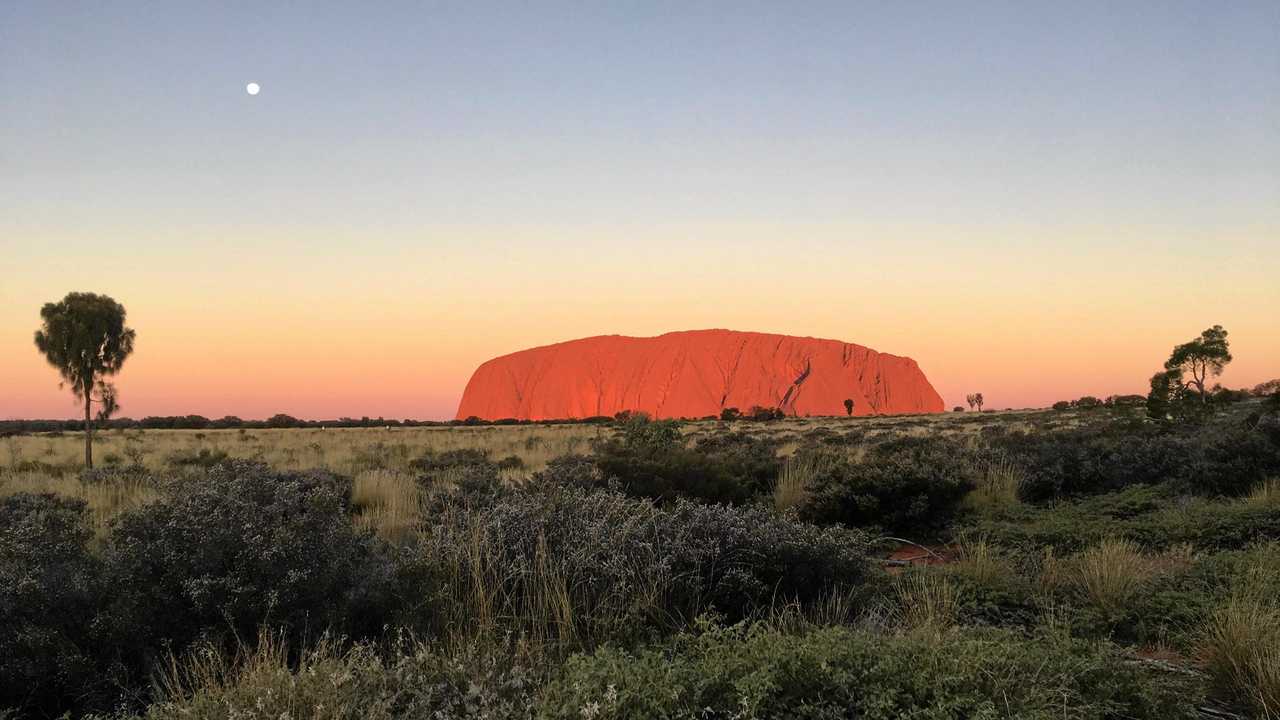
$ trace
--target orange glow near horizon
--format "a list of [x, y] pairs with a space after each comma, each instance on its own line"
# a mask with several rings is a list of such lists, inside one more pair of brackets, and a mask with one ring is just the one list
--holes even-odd
[[[444, 227], [364, 244], [358, 261], [291, 253], [287, 242], [261, 243], [286, 251], [259, 254], [245, 266], [224, 267], [203, 254], [200, 237], [187, 250], [163, 252], [143, 269], [103, 251], [87, 266], [54, 252], [66, 239], [49, 237], [17, 249], [21, 266], [43, 269], [17, 277], [0, 291], [0, 418], [75, 417], [78, 408], [31, 343], [40, 305], [74, 288], [108, 293], [126, 305], [138, 347], [118, 379], [124, 416], [193, 414], [261, 418], [279, 412], [316, 419], [356, 416], [433, 419], [451, 418], [470, 372], [485, 359], [534, 346], [598, 334], [648, 335], [714, 327], [833, 338], [916, 359], [948, 406], [962, 404], [966, 392], [983, 391], [989, 407], [1039, 407], [1086, 394], [1141, 393], [1171, 347], [1217, 322], [1227, 327], [1236, 359], [1220, 381], [1243, 388], [1280, 375], [1280, 335], [1272, 317], [1280, 296], [1270, 269], [1200, 252], [1194, 237], [1164, 235], [1161, 244], [1130, 240], [1125, 251], [1106, 248], [1117, 232], [1087, 228], [1041, 229], [1035, 245], [1018, 240], [1027, 227], [952, 232], [935, 227], [702, 225], [679, 227], [502, 228]], [[1243, 230], [1234, 241], [1260, 251], [1270, 233]], [[360, 246], [356, 238], [326, 237], [323, 244]]]

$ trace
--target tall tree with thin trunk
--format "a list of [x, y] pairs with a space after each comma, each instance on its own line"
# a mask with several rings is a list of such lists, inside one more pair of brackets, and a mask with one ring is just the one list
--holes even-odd
[[116, 388], [105, 379], [118, 373], [133, 350], [135, 331], [125, 325], [126, 313], [124, 306], [107, 296], [72, 292], [59, 302], [45, 304], [40, 313], [44, 325], [35, 334], [35, 344], [51, 365], [58, 369], [62, 380], [60, 387], [70, 386], [76, 398], [84, 403], [85, 466], [92, 469], [93, 405], [99, 404], [98, 419], [105, 420], [118, 409]]

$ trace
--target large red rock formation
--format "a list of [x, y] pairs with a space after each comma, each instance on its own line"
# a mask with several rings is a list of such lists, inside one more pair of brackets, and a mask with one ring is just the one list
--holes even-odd
[[657, 418], [718, 415], [723, 408], [779, 407], [791, 415], [845, 415], [844, 399], [854, 400], [854, 415], [941, 412], [944, 404], [914, 360], [834, 340], [723, 330], [672, 332], [656, 337], [598, 336], [530, 349], [488, 360], [475, 371], [467, 385], [456, 414], [460, 418], [540, 420], [612, 415], [624, 410], [645, 412]]

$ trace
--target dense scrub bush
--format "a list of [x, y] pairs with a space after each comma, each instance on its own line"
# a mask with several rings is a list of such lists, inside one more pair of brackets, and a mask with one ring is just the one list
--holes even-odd
[[777, 454], [779, 442], [769, 438], [761, 438], [738, 432], [715, 433], [698, 440], [693, 448], [721, 465], [729, 475], [735, 478], [753, 493], [763, 493], [770, 489], [777, 478], [781, 464]]
[[474, 448], [466, 448], [439, 452], [430, 452], [410, 462], [410, 468], [418, 472], [427, 473], [462, 466], [479, 466], [483, 467], [492, 466], [496, 472], [497, 465], [491, 462], [486, 451]]
[[566, 455], [551, 459], [544, 469], [533, 474], [529, 480], [530, 486], [543, 488], [570, 487], [583, 489], [602, 488], [607, 485], [607, 480], [595, 461], [591, 457], [580, 455]]
[[394, 570], [383, 546], [372, 535], [355, 530], [346, 512], [350, 481], [325, 472], [275, 473], [263, 465], [240, 461], [216, 467], [204, 476], [177, 480], [164, 499], [123, 515], [111, 533], [104, 557], [117, 594], [110, 610], [112, 624], [120, 629], [119, 646], [143, 653], [163, 642], [180, 648], [206, 629], [230, 630], [242, 637], [252, 637], [261, 622], [289, 629], [294, 636], [331, 628], [363, 635], [375, 632], [387, 614], [384, 607]]
[[103, 467], [81, 470], [79, 474], [80, 481], [87, 485], [114, 485], [134, 483], [148, 485], [156, 484], [156, 479], [148, 469], [140, 465], [131, 465], [127, 466], [119, 466]]
[[1225, 421], [1193, 428], [1162, 429], [1122, 423], [1101, 423], [1083, 428], [1033, 433], [1008, 433], [992, 436], [993, 444], [1010, 455], [1024, 468], [1026, 477], [1020, 494], [1030, 502], [1044, 502], [1058, 498], [1112, 492], [1134, 485], [1169, 483], [1184, 491], [1206, 496], [1241, 496], [1267, 477], [1280, 473], [1280, 443], [1261, 430], [1243, 423]]
[[957, 513], [964, 496], [975, 487], [977, 472], [975, 460], [957, 443], [939, 439], [903, 438], [874, 446], [860, 462], [841, 457], [820, 465], [808, 487], [809, 499], [801, 508], [802, 517], [820, 523], [838, 522], [851, 526], [877, 527], [898, 533], [914, 534], [935, 532], [950, 523]]
[[1116, 491], [1130, 485], [1161, 483], [1175, 476], [1190, 463], [1192, 448], [1173, 437], [1148, 431], [1127, 432], [1114, 428], [1087, 427], [1080, 429], [1029, 434], [1010, 434], [993, 441], [1025, 469], [1025, 477], [1020, 493], [1024, 500], [1042, 502], [1058, 498]]
[[699, 635], [679, 637], [670, 648], [655, 648], [632, 653], [610, 648], [570, 659], [561, 675], [548, 686], [542, 699], [546, 718], [859, 718], [865, 720], [980, 718], [1191, 718], [1201, 693], [1194, 680], [1167, 674], [1157, 678], [1125, 660], [1107, 645], [1043, 636], [1028, 639], [1019, 634], [996, 631], [956, 633], [937, 640], [916, 635], [888, 637], [842, 628], [830, 628], [793, 636], [757, 626], [712, 630]]
[[174, 451], [165, 457], [165, 462], [169, 467], [176, 468], [188, 467], [211, 468], [227, 461], [229, 457], [228, 452], [217, 449], [201, 448], [197, 449], [186, 449]]
[[1051, 547], [1064, 551], [1076, 551], [1110, 537], [1129, 539], [1149, 549], [1159, 549], [1185, 544], [1204, 551], [1239, 549], [1257, 542], [1280, 537], [1280, 507], [1259, 503], [1179, 497], [1171, 488], [1142, 486], [1071, 502], [1062, 502], [1050, 507], [1024, 506], [1003, 507], [967, 520], [966, 528], [1000, 545], [1032, 553]]
[[[764, 490], [748, 475], [739, 475], [755, 463], [751, 457], [758, 457], [758, 444], [752, 451], [756, 454], [745, 458], [733, 458], [731, 452], [723, 451], [708, 453], [686, 447], [676, 421], [652, 421], [643, 416], [633, 416], [624, 423], [620, 437], [595, 443], [594, 458], [603, 475], [604, 482], [615, 481], [627, 495], [668, 501], [678, 497], [694, 498], [705, 501], [738, 504], [746, 502]], [[731, 444], [746, 445], [741, 440]]]
[[19, 707], [36, 714], [54, 713], [68, 697], [85, 697], [96, 692], [91, 626], [102, 592], [100, 566], [87, 550], [90, 537], [84, 502], [50, 495], [18, 494], [0, 499], [0, 707]]
[[481, 506], [460, 498], [456, 509], [435, 515], [419, 552], [448, 578], [440, 586], [452, 595], [443, 599], [442, 620], [476, 624], [495, 618], [516, 619], [527, 631], [579, 642], [627, 637], [680, 624], [704, 612], [715, 611], [736, 618], [792, 600], [807, 601], [859, 583], [867, 572], [864, 535], [848, 531], [820, 528], [782, 518], [764, 509], [738, 509], [679, 500], [664, 508], [616, 493], [564, 487], [547, 491], [514, 491]]

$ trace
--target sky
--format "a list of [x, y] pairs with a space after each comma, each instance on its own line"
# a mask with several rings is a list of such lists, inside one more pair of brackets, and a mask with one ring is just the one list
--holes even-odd
[[486, 359], [524, 348], [598, 334], [651, 335], [674, 330], [722, 328], [833, 338], [916, 359], [949, 406], [980, 390], [991, 407], [1033, 407], [1076, 396], [1142, 392], [1173, 346], [1218, 323], [1227, 327], [1235, 358], [1221, 382], [1240, 388], [1280, 375], [1280, 4], [1268, 2], [717, 3], [713, 2], [439, 3], [69, 2], [20, 0], [0, 4], [0, 418], [74, 417], [78, 408], [32, 344], [41, 305], [74, 290], [109, 294], [127, 307], [137, 347], [118, 378], [123, 415], [451, 418], [471, 370]]

